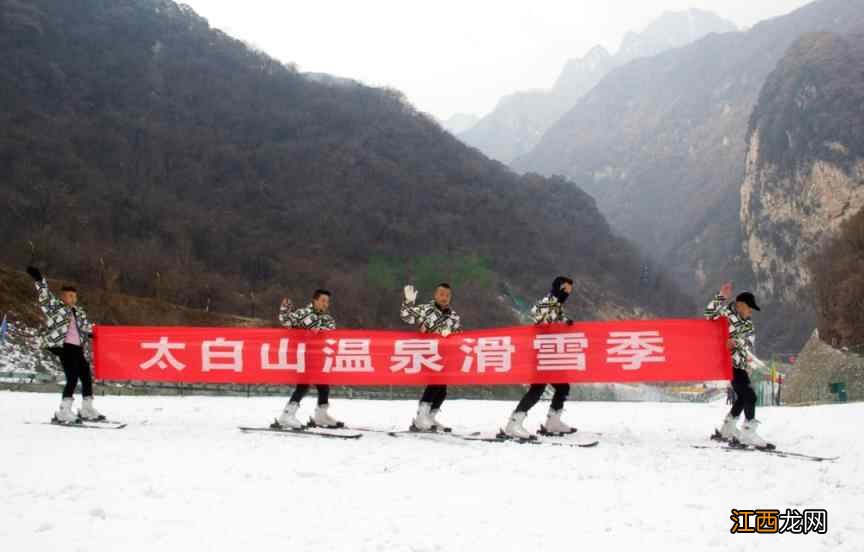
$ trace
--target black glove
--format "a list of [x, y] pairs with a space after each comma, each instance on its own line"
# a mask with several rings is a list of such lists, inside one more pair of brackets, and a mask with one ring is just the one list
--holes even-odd
[[44, 279], [39, 269], [33, 266], [27, 266], [26, 271], [36, 282], [40, 282]]

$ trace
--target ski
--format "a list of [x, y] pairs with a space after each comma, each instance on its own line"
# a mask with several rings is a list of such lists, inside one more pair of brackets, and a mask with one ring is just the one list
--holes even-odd
[[384, 431], [389, 437], [415, 437], [415, 438], [441, 442], [444, 441], [453, 440], [453, 438], [459, 438], [460, 436], [451, 432], [427, 431], [419, 431], [410, 429], [408, 430], [396, 430]]
[[541, 441], [544, 443], [553, 444], [558, 443], [569, 446], [577, 446], [583, 448], [587, 448], [595, 446], [599, 444], [600, 440], [598, 437], [601, 433], [585, 433], [579, 432], [578, 434], [574, 433], [570, 434], [553, 434], [545, 435]]
[[409, 432], [420, 433], [452, 433], [452, 428], [449, 427], [433, 426], [433, 428], [429, 430], [423, 430], [418, 428], [412, 423], [409, 427]]
[[351, 433], [334, 429], [330, 430], [321, 428], [310, 428], [288, 429], [268, 427], [248, 427], [242, 426], [238, 428], [244, 432], [257, 432], [276, 433], [294, 436], [313, 436], [317, 437], [341, 439], [358, 439], [362, 437], [362, 433]]
[[392, 434], [442, 435], [446, 435], [451, 432], [451, 428], [447, 428], [442, 430], [436, 430], [422, 431], [415, 429], [402, 430], [393, 428], [380, 428], [360, 426], [347, 425], [341, 422], [339, 426], [335, 428], [331, 427], [317, 426], [310, 419], [310, 423], [303, 427], [329, 430], [336, 429], [340, 430], [363, 433]]
[[48, 422], [43, 422], [42, 425], [50, 425], [64, 427], [95, 429], [103, 429], [107, 430], [120, 429], [127, 427], [127, 423], [111, 422], [104, 421], [98, 422], [77, 421], [75, 422], [62, 422], [55, 420]]
[[306, 428], [329, 430], [335, 429], [339, 431], [349, 431], [355, 433], [369, 433], [389, 435], [393, 436], [406, 435], [433, 435], [443, 436], [451, 434], [443, 431], [429, 431], [403, 430], [392, 428], [380, 428], [359, 426], [347, 425], [343, 425], [338, 428], [331, 428], [319, 427], [312, 425], [307, 425]]
[[508, 436], [502, 432], [493, 436], [478, 434], [473, 434], [465, 436], [457, 436], [468, 441], [474, 441], [496, 443], [510, 443], [536, 445], [565, 447], [576, 448], [591, 448], [599, 445], [599, 440], [593, 440], [582, 442], [568, 441], [567, 439], [556, 441], [545, 439], [540, 439], [535, 436], [529, 439], [518, 439]]
[[459, 437], [465, 440], [470, 441], [497, 443], [531, 444], [537, 445], [543, 443], [543, 441], [539, 440], [535, 435], [527, 439], [522, 439], [510, 437], [502, 432], [494, 435], [488, 434], [484, 435], [479, 432], [464, 436]]
[[[357, 426], [345, 426], [345, 429], [356, 432], [367, 433], [384, 434], [389, 435], [392, 433], [408, 433], [408, 431], [404, 431], [396, 429], [378, 428], [367, 427]], [[436, 433], [430, 432], [426, 432], [429, 434], [434, 434]]]
[[392, 431], [387, 434], [393, 437], [408, 436], [413, 436], [421, 438], [432, 438], [428, 440], [439, 441], [438, 437], [443, 437], [447, 440], [452, 439], [473, 442], [504, 443], [527, 444], [582, 448], [589, 448], [599, 445], [599, 440], [594, 440], [586, 442], [575, 442], [542, 440], [535, 437], [531, 439], [516, 439], [506, 436], [502, 432], [494, 436], [488, 435], [484, 435], [480, 432], [476, 432], [468, 434], [433, 432], [421, 432], [406, 430], [404, 431]]
[[338, 422], [336, 426], [318, 426], [311, 417], [305, 427], [308, 428], [332, 429], [346, 429], [344, 422]]
[[747, 446], [726, 444], [725, 446], [699, 445], [691, 445], [692, 448], [701, 449], [711, 449], [728, 451], [751, 452], [760, 452], [786, 458], [796, 458], [804, 460], [808, 460], [818, 462], [826, 462], [838, 460], [840, 456], [828, 457], [813, 455], [777, 449], [759, 448]]
[[[710, 440], [725, 443], [731, 447], [746, 448], [749, 446], [741, 442], [735, 438], [731, 439], [731, 440], [722, 436], [719, 431], [715, 429], [715, 432], [711, 435]], [[772, 450], [776, 449], [775, 445], [770, 443], [766, 443], [763, 447], [753, 447], [765, 450]]]
[[109, 420], [103, 417], [103, 418], [95, 420], [90, 420], [78, 419], [84, 423], [97, 424], [106, 425], [127, 425], [124, 423], [119, 421], [113, 420]]
[[554, 437], [560, 437], [570, 435], [578, 432], [578, 428], [573, 428], [568, 432], [551, 432], [546, 429], [545, 426], [541, 425], [537, 433], [541, 436]]
[[748, 450], [768, 453], [783, 457], [796, 458], [819, 462], [829, 462], [838, 460], [840, 456], [828, 457], [818, 456], [784, 450], [759, 448], [748, 447], [746, 448], [738, 448], [738, 450]]
[[819, 462], [837, 460], [840, 456], [828, 457], [813, 455], [778, 449], [772, 444], [765, 447], [756, 447], [745, 445], [737, 441], [731, 441], [722, 437], [717, 430], [710, 438], [721, 445], [690, 445], [694, 448], [701, 449], [715, 449], [728, 451], [757, 452], [761, 452], [787, 458], [795, 458]]
[[537, 436], [549, 439], [556, 439], [565, 442], [582, 441], [589, 442], [599, 441], [599, 438], [604, 434], [599, 432], [592, 432], [576, 430], [567, 433], [549, 432], [541, 425], [540, 429], [537, 432]]

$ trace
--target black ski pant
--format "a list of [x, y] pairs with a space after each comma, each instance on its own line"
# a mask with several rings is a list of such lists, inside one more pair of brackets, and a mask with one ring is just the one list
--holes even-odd
[[431, 411], [439, 410], [446, 398], [447, 394], [447, 385], [430, 385], [425, 388], [420, 400], [420, 403], [431, 403]]
[[[540, 399], [548, 384], [532, 384], [529, 388], [516, 407], [516, 412], [527, 413]], [[554, 393], [551, 404], [551, 409], [557, 411], [562, 409], [570, 391], [570, 384], [551, 384], [554, 390]]]
[[79, 378], [82, 384], [82, 397], [93, 397], [93, 384], [91, 368], [85, 357], [83, 348], [81, 346], [65, 343], [62, 348], [58, 347], [52, 348], [51, 352], [58, 356], [61, 362], [66, 381], [62, 396], [64, 399], [73, 397]]
[[747, 421], [755, 419], [755, 410], [757, 398], [755, 391], [752, 386], [748, 373], [744, 370], [739, 368], [733, 368], [733, 375], [732, 386], [735, 393], [735, 400], [730, 411], [731, 416], [737, 418], [743, 410]]
[[[317, 384], [316, 386], [318, 394], [317, 395], [317, 404], [320, 406], [329, 405], [329, 398], [330, 386], [328, 385]], [[310, 384], [298, 384], [290, 398], [290, 402], [298, 403], [299, 404], [306, 395], [310, 388]]]

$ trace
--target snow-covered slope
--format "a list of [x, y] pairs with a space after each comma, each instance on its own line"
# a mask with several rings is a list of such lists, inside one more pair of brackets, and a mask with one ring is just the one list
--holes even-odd
[[[334, 550], [357, 551], [661, 550], [860, 551], [864, 523], [864, 445], [852, 437], [864, 416], [864, 404], [760, 409], [764, 433], [784, 449], [842, 457], [834, 463], [818, 463], [751, 452], [694, 449], [725, 413], [723, 404], [585, 403], [571, 405], [567, 417], [584, 430], [603, 433], [601, 445], [591, 449], [426, 440], [369, 433], [356, 442], [267, 434], [242, 434], [237, 425], [267, 423], [283, 405], [279, 398], [152, 397], [99, 397], [98, 406], [112, 417], [129, 422], [127, 429], [101, 431], [26, 424], [48, 419], [59, 398], [53, 395], [0, 392], [0, 547], [4, 550], [132, 551], [175, 550]], [[730, 509], [787, 508], [828, 510], [827, 535], [731, 535]], [[414, 411], [414, 402], [333, 400], [332, 412], [353, 424], [385, 428], [405, 425]], [[450, 401], [442, 416], [459, 431], [496, 429], [514, 405], [502, 402]], [[541, 404], [531, 413], [529, 426], [535, 429], [548, 405]], [[308, 415], [315, 401], [307, 399], [302, 412]]]

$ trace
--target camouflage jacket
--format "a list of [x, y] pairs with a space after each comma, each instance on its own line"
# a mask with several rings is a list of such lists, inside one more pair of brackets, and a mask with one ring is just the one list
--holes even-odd
[[565, 312], [563, 303], [559, 302], [557, 298], [551, 295], [548, 295], [536, 302], [530, 311], [530, 315], [535, 324], [539, 324], [557, 322], [568, 322], [570, 319]]
[[451, 309], [443, 311], [433, 302], [416, 305], [412, 303], [403, 302], [400, 312], [401, 319], [405, 323], [418, 326], [419, 330], [424, 333], [433, 333], [441, 335], [445, 330], [449, 333], [455, 333], [461, 329], [461, 321], [459, 316]]
[[316, 311], [311, 303], [303, 308], [293, 310], [288, 306], [280, 306], [279, 321], [285, 327], [297, 329], [322, 330], [335, 330], [336, 326], [334, 317], [328, 313], [320, 313]]
[[70, 307], [64, 304], [49, 288], [47, 282], [43, 280], [34, 284], [38, 293], [38, 303], [46, 319], [46, 329], [41, 336], [40, 342], [42, 347], [47, 348], [63, 347], [64, 342], [69, 328], [70, 318], [74, 315], [82, 347], [86, 345], [93, 332], [93, 327], [84, 309], [80, 306]]
[[727, 302], [726, 298], [717, 294], [705, 308], [705, 319], [714, 320], [724, 316], [728, 321], [730, 338], [734, 341], [734, 347], [732, 351], [732, 357], [733, 367], [737, 369], [747, 369], [749, 365], [748, 353], [752, 353], [755, 345], [755, 328], [751, 320], [744, 320], [738, 312], [734, 302]]

